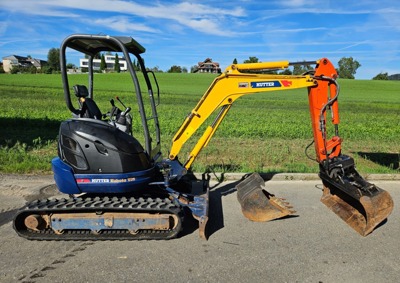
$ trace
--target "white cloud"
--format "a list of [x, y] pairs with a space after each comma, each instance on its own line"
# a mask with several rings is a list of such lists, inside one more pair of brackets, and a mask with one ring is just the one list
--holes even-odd
[[[18, 0], [3, 0], [0, 4], [1, 10], [7, 11], [13, 13], [18, 13], [30, 15], [36, 15], [56, 17], [78, 17], [78, 14], [52, 8], [46, 0], [42, 1]], [[58, 1], [61, 2], [63, 1]]]
[[89, 19], [85, 20], [87, 23], [94, 24], [97, 26], [103, 26], [116, 31], [121, 32], [125, 32], [138, 31], [156, 33], [161, 32], [158, 30], [150, 27], [136, 22], [131, 22], [128, 17], [118, 16], [117, 17], [101, 18], [100, 18], [93, 20]]
[[279, 3], [285, 6], [292, 7], [296, 7], [309, 6], [315, 4], [312, 1], [308, 0], [285, 0], [287, 1], [282, 1]]
[[294, 33], [311, 32], [328, 30], [328, 28], [324, 27], [314, 27], [312, 28], [299, 28], [285, 29], [281, 28], [271, 29], [266, 32], [270, 33]]
[[384, 8], [386, 9], [382, 9], [378, 10], [376, 14], [387, 24], [391, 26], [394, 29], [398, 31], [400, 31], [400, 9], [396, 8]]
[[0, 24], [0, 35], [3, 35], [5, 32], [8, 26], [8, 23], [5, 21], [1, 21]]
[[[352, 56], [361, 62], [363, 68], [376, 74], [386, 69], [394, 71], [399, 66], [400, 30], [400, 2], [391, 0], [368, 0], [355, 2], [346, 0], [329, 1], [307, 0], [268, 1], [244, 0], [218, 1], [204, 0], [158, 0], [154, 1], [136, 0], [0, 0], [0, 43], [2, 56], [13, 54], [34, 54], [33, 50], [47, 49], [58, 45], [66, 35], [73, 33], [86, 33], [131, 34], [149, 50], [146, 61], [150, 65], [157, 65], [164, 69], [163, 63], [174, 64], [184, 58], [185, 62], [196, 62], [210, 56], [221, 63], [231, 63], [235, 57], [240, 61], [256, 55], [260, 60], [313, 60], [325, 55], [334, 62], [342, 57]], [[152, 61], [153, 56], [160, 56], [160, 60]]]
[[361, 45], [371, 43], [368, 41], [362, 41], [364, 42], [359, 42], [353, 43], [347, 46], [341, 48], [336, 51], [341, 51], [352, 48], [353, 47], [355, 47]]
[[78, 10], [89, 12], [91, 11], [113, 13], [119, 13], [121, 17], [114, 17], [111, 19], [99, 19], [82, 20], [88, 23], [92, 22], [97, 24], [104, 25], [108, 24], [110, 28], [123, 31], [138, 30], [152, 32], [157, 32], [157, 30], [143, 24], [133, 24], [133, 28], [127, 26], [132, 24], [126, 17], [130, 15], [140, 18], [150, 18], [163, 19], [177, 22], [187, 27], [201, 32], [207, 34], [211, 34], [223, 36], [231, 36], [235, 33], [229, 30], [221, 31], [221, 26], [227, 27], [221, 23], [227, 17], [239, 17], [244, 15], [244, 11], [241, 7], [236, 7], [232, 9], [224, 9], [201, 4], [187, 2], [171, 3], [158, 3], [154, 5], [142, 5], [131, 1], [113, 0], [98, 0], [94, 3], [90, 1], [74, 0], [60, 0], [56, 1], [50, 0], [35, 1], [25, 0], [6, 0], [1, 5], [3, 9], [27, 14], [60, 17], [77, 17]]

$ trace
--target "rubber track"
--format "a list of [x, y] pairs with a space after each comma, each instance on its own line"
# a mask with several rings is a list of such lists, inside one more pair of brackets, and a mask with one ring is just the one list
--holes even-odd
[[[38, 200], [29, 203], [16, 214], [13, 225], [15, 230], [19, 236], [32, 240], [154, 240], [175, 238], [182, 229], [183, 215], [183, 211], [181, 207], [177, 205], [167, 198], [147, 198], [121, 197], [117, 196], [109, 197], [83, 197], [66, 199]], [[76, 214], [82, 212], [94, 212], [92, 211], [109, 212], [130, 212], [147, 213], [174, 214], [178, 216], [179, 222], [173, 230], [141, 230], [136, 234], [132, 234], [125, 230], [104, 230], [97, 234], [92, 233], [88, 230], [74, 230], [66, 231], [62, 234], [57, 234], [50, 228], [38, 232], [36, 231], [28, 230], [24, 224], [24, 219], [31, 214], [36, 214], [67, 213]]]

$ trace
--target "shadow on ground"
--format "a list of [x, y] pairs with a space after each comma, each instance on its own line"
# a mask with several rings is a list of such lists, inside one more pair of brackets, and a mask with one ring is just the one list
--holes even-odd
[[32, 146], [36, 145], [34, 141], [38, 142], [38, 138], [40, 137], [40, 142], [45, 143], [48, 141], [54, 141], [57, 137], [60, 124], [60, 121], [56, 120], [51, 120], [46, 118], [42, 119], [16, 118], [10, 118], [0, 117], [0, 146], [6, 146], [10, 147], [14, 146], [17, 142], [26, 144], [28, 146]]
[[[206, 227], [206, 233], [207, 237], [211, 236], [219, 230], [224, 228], [224, 220], [222, 200], [223, 197], [231, 194], [236, 192], [236, 186], [251, 174], [244, 175], [242, 179], [219, 186], [224, 180], [224, 173], [220, 173], [217, 175], [213, 173], [214, 177], [219, 181], [210, 187], [209, 204], [209, 218], [208, 223]], [[272, 179], [274, 175], [279, 172], [275, 172], [273, 173], [259, 173], [262, 178], [266, 181], [268, 181]], [[203, 174], [203, 179], [210, 180], [210, 173]], [[241, 203], [237, 202], [237, 207], [240, 211], [241, 207], [240, 204]], [[291, 217], [298, 217], [294, 215], [290, 215], [284, 218]], [[197, 223], [192, 224], [197, 226]], [[279, 220], [278, 218], [273, 221]]]
[[400, 169], [400, 154], [398, 153], [389, 153], [369, 152], [356, 152], [357, 154], [363, 158], [371, 161], [382, 166], [384, 166], [391, 169], [398, 170]]

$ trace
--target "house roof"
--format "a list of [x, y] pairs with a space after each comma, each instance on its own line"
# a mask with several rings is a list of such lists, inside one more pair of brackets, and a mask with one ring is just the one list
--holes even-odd
[[22, 56], [14, 55], [11, 55], [3, 57], [3, 60], [16, 60], [20, 61], [29, 62], [34, 65], [34, 66], [39, 67], [42, 65], [47, 63], [47, 61], [39, 59], [34, 58], [30, 58]]
[[15, 55], [8, 55], [10, 56], [6, 56], [1, 59], [6, 60], [10, 60], [14, 59], [19, 60], [25, 60], [29, 59], [26, 57]]
[[219, 63], [217, 62], [213, 62], [211, 58], [207, 58], [202, 62], [198, 62], [199, 67], [200, 66], [204, 66], [205, 64], [209, 64], [207, 65], [211, 64], [216, 67], [219, 67]]
[[28, 61], [33, 65], [38, 68], [39, 67], [40, 67], [45, 64], [47, 64], [47, 61], [33, 58], [31, 59], [28, 58], [27, 61]]

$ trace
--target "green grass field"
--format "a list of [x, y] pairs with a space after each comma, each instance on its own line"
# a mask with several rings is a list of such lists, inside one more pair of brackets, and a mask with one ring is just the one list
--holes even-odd
[[[300, 89], [283, 92], [274, 92], [249, 95], [240, 99], [235, 103], [208, 146], [200, 154], [193, 166], [193, 171], [202, 172], [208, 168], [221, 172], [249, 172], [253, 171], [266, 172], [318, 172], [318, 164], [305, 156], [304, 149], [312, 140], [312, 131], [308, 108], [307, 89]], [[60, 122], [71, 117], [64, 102], [60, 75], [12, 75], [2, 74], [0, 78], [0, 92], [2, 107], [0, 114], [0, 172], [37, 173], [50, 173], [50, 160], [56, 155], [56, 141]], [[343, 153], [353, 156], [360, 173], [399, 173], [400, 131], [400, 81], [340, 80], [341, 90], [339, 98], [341, 120], [340, 135], [344, 138]], [[161, 103], [158, 109], [162, 131], [163, 153], [167, 156], [172, 137], [186, 116], [196, 104], [215, 76], [210, 74], [181, 74], [159, 73], [157, 77], [161, 90]], [[96, 74], [94, 79], [96, 88], [95, 99], [103, 113], [110, 109], [109, 100], [118, 95], [126, 104], [134, 106], [135, 102], [130, 90], [129, 74]], [[201, 131], [184, 147], [179, 160], [185, 160], [188, 152], [201, 133]], [[72, 75], [70, 85], [87, 83], [86, 75]], [[312, 146], [307, 153], [311, 156], [315, 156]], [[136, 118], [135, 127], [140, 127]]]

